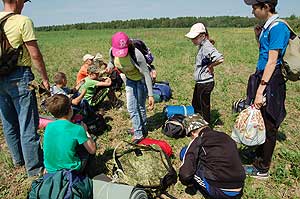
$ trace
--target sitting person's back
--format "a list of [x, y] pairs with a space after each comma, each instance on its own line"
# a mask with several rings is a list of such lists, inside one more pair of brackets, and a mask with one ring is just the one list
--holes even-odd
[[76, 84], [79, 84], [81, 80], [88, 76], [87, 71], [88, 67], [94, 64], [94, 59], [95, 57], [93, 55], [87, 54], [83, 56], [83, 62], [84, 62], [80, 69], [78, 73], [77, 72]]
[[[63, 169], [76, 170], [81, 171], [86, 162], [88, 158], [88, 154], [94, 154], [96, 150], [95, 143], [85, 128], [79, 125], [71, 123], [70, 120], [73, 114], [70, 101], [68, 97], [62, 94], [56, 94], [47, 100], [46, 105], [48, 110], [57, 120], [48, 124], [45, 130], [44, 139], [44, 164], [47, 172], [50, 173], [55, 173], [55, 172]], [[81, 151], [77, 151], [80, 146], [83, 151], [85, 157], [80, 157]]]

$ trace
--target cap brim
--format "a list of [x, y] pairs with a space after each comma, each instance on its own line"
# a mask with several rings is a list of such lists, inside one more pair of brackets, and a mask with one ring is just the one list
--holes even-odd
[[115, 48], [112, 48], [112, 53], [114, 57], [123, 57], [127, 56], [128, 52], [128, 48], [119, 49]]
[[185, 37], [192, 39], [196, 38], [200, 33], [196, 32], [190, 32], [186, 34]]
[[259, 3], [258, 1], [254, 0], [244, 0], [244, 2], [248, 5], [253, 5]]

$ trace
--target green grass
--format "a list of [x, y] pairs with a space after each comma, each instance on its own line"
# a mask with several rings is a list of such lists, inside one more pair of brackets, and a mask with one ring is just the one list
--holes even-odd
[[[154, 111], [148, 112], [150, 137], [168, 141], [172, 147], [175, 156], [172, 160], [176, 169], [180, 166], [179, 154], [181, 147], [189, 143], [189, 138], [174, 140], [163, 135], [160, 128], [163, 123], [162, 109], [167, 104], [187, 105], [191, 104], [194, 83], [192, 75], [194, 62], [197, 48], [183, 36], [189, 29], [128, 29], [123, 31], [127, 32], [130, 37], [143, 39], [156, 57], [154, 63], [158, 72], [158, 80], [165, 80], [169, 81], [173, 91], [173, 99], [167, 103], [156, 104]], [[210, 35], [216, 42], [217, 49], [224, 54], [225, 60], [223, 64], [216, 67], [215, 72], [215, 87], [212, 94], [212, 107], [215, 129], [230, 133], [235, 119], [231, 112], [231, 104], [233, 100], [245, 97], [247, 81], [250, 74], [254, 72], [258, 54], [258, 50], [252, 29], [224, 28], [210, 28]], [[287, 82], [287, 97], [286, 102], [287, 116], [281, 126], [273, 158], [271, 170], [271, 177], [265, 182], [247, 178], [245, 188], [244, 198], [300, 198], [300, 154], [299, 150], [300, 132], [299, 118], [300, 112], [300, 82], [293, 83]], [[82, 56], [86, 53], [94, 54], [100, 51], [108, 61], [108, 52], [110, 45], [110, 39], [115, 30], [83, 30], [80, 31], [38, 32], [39, 43], [47, 66], [47, 70], [51, 79], [56, 71], [62, 71], [66, 73], [69, 80], [69, 85], [74, 85], [76, 74], [82, 63]], [[131, 127], [129, 116], [124, 106], [123, 110], [110, 110], [105, 114], [113, 119], [109, 123], [112, 127], [111, 131], [105, 133], [98, 138], [97, 167], [100, 172], [110, 172], [105, 163], [111, 154], [111, 150], [121, 139], [130, 140], [130, 136], [126, 135], [126, 130]], [[27, 186], [24, 179], [17, 175], [10, 162], [4, 138], [1, 133], [0, 140], [1, 149], [0, 154], [0, 180], [0, 198], [21, 198], [26, 194]], [[169, 193], [177, 198], [201, 198], [201, 195], [190, 196], [184, 193], [184, 186], [179, 183], [169, 189]], [[125, 102], [125, 93], [120, 97]], [[39, 75], [35, 73], [38, 80]]]

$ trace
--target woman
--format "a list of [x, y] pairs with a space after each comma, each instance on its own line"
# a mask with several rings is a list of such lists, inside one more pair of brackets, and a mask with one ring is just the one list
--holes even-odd
[[[134, 47], [130, 41], [129, 37], [123, 32], [116, 32], [112, 37], [112, 47], [109, 52], [110, 58], [110, 62], [108, 63], [108, 67], [111, 71], [115, 66], [126, 75], [126, 88], [127, 108], [131, 118], [133, 127], [133, 143], [137, 143], [141, 141], [147, 133], [146, 124], [146, 108], [145, 106], [147, 94], [148, 94], [148, 101], [150, 111], [154, 108], [154, 101], [152, 89], [152, 82], [146, 61], [143, 55], [138, 49]], [[134, 55], [137, 61], [133, 60]]]
[[[287, 47], [290, 35], [290, 32], [287, 26], [282, 22], [276, 21], [278, 14], [276, 14], [275, 8], [277, 4], [277, 0], [244, 0], [247, 5], [252, 5], [252, 12], [256, 18], [265, 22], [263, 27], [256, 27], [255, 31], [259, 45], [259, 56], [255, 74], [251, 75], [249, 79], [247, 91], [247, 99], [254, 104], [255, 108], [260, 109], [263, 117], [266, 128], [266, 140], [264, 144], [259, 146], [256, 151], [256, 159], [252, 166], [245, 166], [246, 173], [251, 176], [256, 178], [263, 179], [268, 178], [271, 161], [276, 142], [276, 136], [278, 129], [286, 114], [285, 106], [284, 103], [286, 95], [286, 85], [280, 68], [283, 61], [283, 56]], [[266, 97], [266, 106], [263, 106], [264, 102], [263, 97]]]

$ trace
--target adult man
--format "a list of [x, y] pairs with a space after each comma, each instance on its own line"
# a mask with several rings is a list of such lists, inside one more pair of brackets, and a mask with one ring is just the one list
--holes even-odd
[[[252, 6], [252, 12], [257, 19], [265, 21], [263, 27], [258, 26], [254, 29], [259, 43], [259, 57], [255, 74], [251, 75], [249, 79], [247, 91], [247, 98], [249, 102], [252, 101], [257, 109], [260, 109], [263, 117], [266, 128], [266, 140], [264, 144], [259, 146], [256, 151], [256, 159], [252, 166], [245, 166], [246, 173], [253, 177], [263, 179], [268, 178], [271, 161], [276, 142], [276, 136], [278, 129], [286, 114], [285, 106], [286, 88], [284, 79], [280, 69], [283, 61], [282, 59], [288, 44], [290, 36], [290, 32], [287, 26], [283, 22], [275, 21], [279, 17], [276, 13], [275, 8], [277, 4], [277, 0], [244, 0], [246, 4]], [[263, 101], [264, 96], [266, 96], [266, 106], [263, 106], [264, 102]]]
[[49, 85], [48, 78], [43, 58], [38, 46], [34, 32], [33, 23], [28, 17], [20, 15], [25, 2], [29, 0], [3, 0], [4, 6], [4, 11], [0, 13], [0, 19], [10, 13], [15, 13], [15, 15], [9, 17], [3, 27], [4, 31], [9, 42], [13, 48], [17, 48], [22, 44], [22, 56], [19, 57], [16, 69], [7, 75], [0, 76], [0, 112], [3, 126], [3, 130], [6, 141], [12, 156], [15, 167], [21, 166], [25, 164], [28, 176], [38, 175], [43, 167], [43, 160], [39, 137], [37, 133], [38, 121], [39, 123], [37, 102], [35, 92], [34, 90], [28, 88], [28, 86], [34, 78], [31, 68], [32, 64], [33, 64], [39, 73], [45, 88], [49, 89]]

